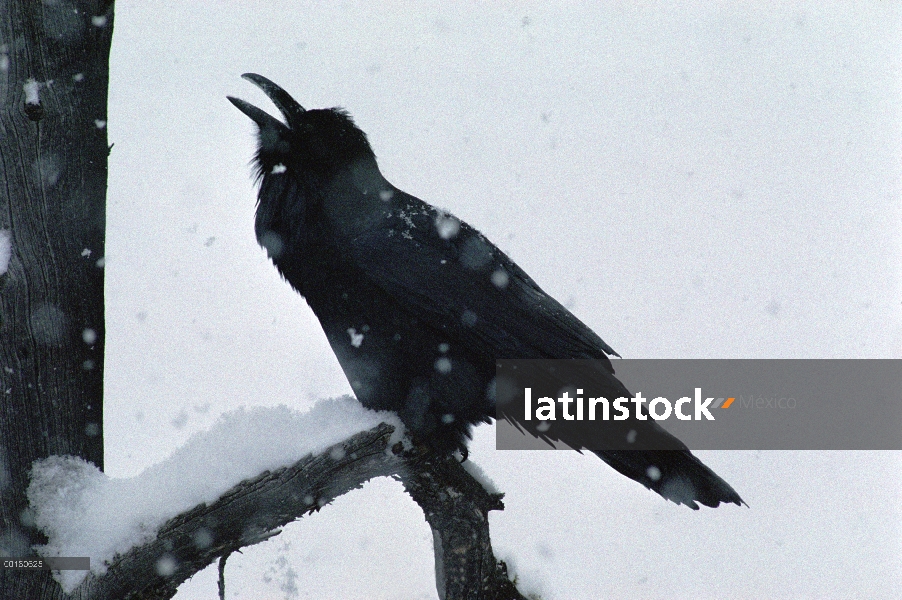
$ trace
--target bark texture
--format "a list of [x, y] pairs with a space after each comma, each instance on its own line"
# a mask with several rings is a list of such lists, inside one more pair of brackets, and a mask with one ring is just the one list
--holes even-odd
[[[507, 574], [506, 566], [494, 557], [489, 539], [488, 510], [502, 510], [501, 495], [490, 493], [453, 458], [424, 453], [419, 448], [406, 452], [399, 445], [388, 447], [394, 428], [385, 424], [359, 434], [316, 455], [307, 456], [291, 466], [258, 475], [235, 486], [210, 505], [202, 504], [166, 522], [152, 542], [116, 557], [103, 576], [89, 576], [70, 596], [79, 600], [164, 600], [175, 596], [178, 585], [223, 556], [278, 535], [283, 526], [304, 515], [321, 509], [335, 498], [378, 476], [391, 476], [400, 480], [421, 508], [435, 536], [436, 588], [442, 600], [524, 600]], [[335, 577], [361, 577], [361, 573], [335, 573]], [[398, 565], [399, 575], [403, 573], [403, 565]]]
[[[104, 333], [103, 266], [108, 145], [106, 127], [108, 59], [113, 21], [112, 3], [101, 1], [0, 0], [0, 228], [10, 243], [11, 255], [6, 272], [0, 276], [0, 555], [29, 556], [31, 544], [42, 542], [41, 535], [30, 526], [25, 495], [29, 468], [34, 460], [52, 455], [75, 454], [103, 467], [102, 418], [103, 347]], [[0, 571], [0, 598], [56, 598], [58, 587], [46, 574]]]

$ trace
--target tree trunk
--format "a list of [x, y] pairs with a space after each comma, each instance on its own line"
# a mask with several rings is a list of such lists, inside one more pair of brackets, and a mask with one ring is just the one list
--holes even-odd
[[[29, 471], [32, 461], [52, 455], [77, 455], [103, 467], [102, 399], [104, 331], [103, 271], [108, 144], [106, 127], [108, 63], [113, 21], [112, 1], [0, 0], [0, 226], [12, 245], [7, 272], [0, 276], [0, 529], [0, 555], [25, 556], [33, 554], [31, 546], [45, 541], [30, 525], [26, 497]], [[62, 595], [47, 571], [0, 571], [0, 598], [50, 598]]]

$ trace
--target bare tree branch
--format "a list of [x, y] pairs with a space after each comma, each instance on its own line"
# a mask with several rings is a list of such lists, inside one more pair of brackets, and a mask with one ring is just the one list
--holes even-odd
[[491, 494], [452, 457], [425, 454], [407, 462], [408, 469], [401, 472], [400, 478], [408, 492], [421, 507], [433, 532], [436, 564], [436, 584], [440, 598], [449, 600], [490, 598], [500, 600], [516, 600], [524, 598], [509, 579], [506, 565], [495, 558], [490, 541], [487, 513], [492, 510], [503, 510], [502, 494]]
[[439, 457], [419, 449], [402, 453], [400, 443], [389, 449], [393, 426], [382, 424], [315, 455], [306, 457], [289, 467], [263, 473], [234, 487], [210, 505], [202, 504], [166, 522], [152, 542], [116, 557], [103, 576], [89, 576], [70, 596], [81, 600], [166, 599], [173, 597], [179, 584], [221, 557], [279, 534], [281, 527], [310, 512], [317, 511], [337, 497], [359, 487], [372, 478], [391, 475], [399, 479], [423, 509], [436, 539], [437, 588], [442, 599], [474, 598], [523, 598], [506, 576], [506, 567], [494, 558], [489, 540], [487, 511], [504, 509], [500, 495], [490, 494], [451, 457]]

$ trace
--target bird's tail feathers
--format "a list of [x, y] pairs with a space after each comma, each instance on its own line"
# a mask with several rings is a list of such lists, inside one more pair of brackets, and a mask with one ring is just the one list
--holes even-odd
[[688, 450], [634, 451], [623, 451], [593, 450], [601, 459], [622, 474], [644, 485], [667, 499], [679, 504], [684, 504], [695, 510], [699, 508], [697, 503], [716, 508], [721, 503], [746, 504], [733, 488], [703, 463]]

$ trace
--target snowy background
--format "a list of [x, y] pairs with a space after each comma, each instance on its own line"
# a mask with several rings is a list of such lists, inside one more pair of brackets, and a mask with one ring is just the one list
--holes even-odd
[[[902, 358], [902, 185], [902, 9], [895, 3], [830, 4], [698, 3], [676, 8], [647, 4], [449, 3], [162, 2], [117, 4], [110, 77], [109, 130], [111, 144], [106, 272], [107, 314], [105, 434], [107, 474], [129, 477], [161, 461], [226, 411], [243, 405], [309, 408], [316, 399], [351, 392], [310, 309], [277, 275], [252, 235], [255, 194], [248, 165], [254, 148], [254, 124], [224, 99], [232, 94], [275, 112], [263, 94], [238, 76], [252, 70], [275, 80], [307, 108], [344, 105], [368, 134], [385, 176], [397, 186], [466, 220], [510, 254], [528, 273], [627, 358]], [[495, 452], [493, 427], [478, 428], [470, 455], [507, 494], [505, 512], [490, 515], [495, 552], [513, 564], [524, 589], [552, 598], [890, 598], [902, 575], [902, 452], [699, 452], [751, 505], [694, 511], [670, 504], [591, 457], [569, 452]], [[431, 534], [419, 509], [395, 482], [382, 479], [287, 528], [281, 536], [229, 558], [227, 598], [435, 598]], [[209, 598], [216, 594], [214, 567], [181, 586], [178, 600]]]

